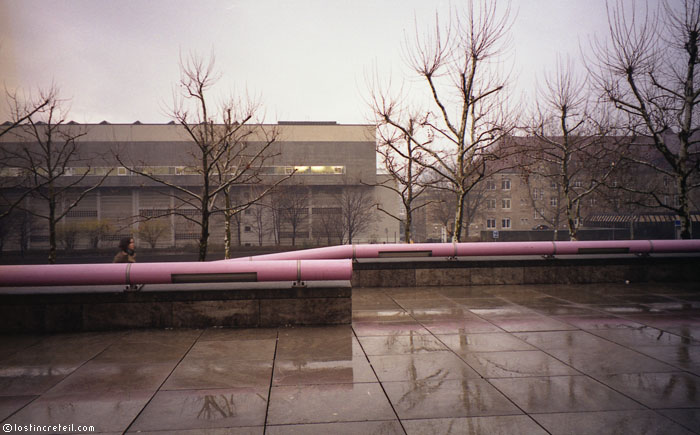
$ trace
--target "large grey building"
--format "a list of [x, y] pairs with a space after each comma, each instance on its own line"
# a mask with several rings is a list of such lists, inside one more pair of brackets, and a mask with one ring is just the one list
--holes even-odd
[[[399, 224], [377, 210], [376, 203], [397, 211], [399, 204], [387, 189], [374, 186], [383, 181], [376, 171], [375, 127], [371, 125], [342, 125], [331, 122], [281, 122], [277, 124], [251, 126], [244, 140], [250, 147], [242, 154], [252, 156], [274, 136], [274, 141], [263, 151], [264, 158], [251, 159], [252, 164], [247, 176], [234, 183], [229, 194], [234, 205], [247, 203], [268, 187], [284, 180], [273, 193], [237, 214], [232, 220], [233, 243], [242, 245], [279, 244], [313, 245], [346, 242], [349, 235], [342, 215], [351, 212], [352, 205], [347, 197], [349, 193], [356, 196], [371, 212], [358, 224], [352, 242], [396, 242], [399, 232]], [[161, 232], [155, 243], [157, 247], [183, 246], [197, 243], [201, 231], [196, 222], [198, 203], [183, 191], [199, 192], [202, 188], [201, 161], [196, 144], [180, 124], [103, 124], [73, 124], [62, 126], [60, 131], [76, 136], [76, 153], [57, 182], [64, 185], [78, 181], [59, 201], [58, 210], [65, 210], [82, 191], [98, 184], [60, 222], [57, 228], [66, 234], [70, 228], [87, 228], [97, 223], [107, 223], [110, 230], [99, 236], [99, 247], [113, 246], [120, 237], [133, 233], [145, 243], [145, 229], [157, 222]], [[32, 218], [18, 212], [1, 222], [5, 249], [12, 249], [22, 242], [29, 248], [45, 248], [48, 243], [48, 227], [43, 219]], [[4, 204], [14, 202], [23, 191], [20, 181], [29, 175], [25, 163], [10, 157], [6, 153], [0, 168]], [[39, 148], [37, 139], [19, 127], [0, 138], [4, 152]], [[209, 244], [223, 245], [223, 213], [214, 213], [211, 222]], [[46, 202], [36, 195], [29, 195], [20, 203], [23, 209], [47, 212]], [[84, 231], [79, 231], [72, 242], [76, 248], [94, 245]], [[216, 202], [218, 208], [223, 208], [223, 198], [220, 192]], [[57, 148], [62, 141], [56, 135]]]

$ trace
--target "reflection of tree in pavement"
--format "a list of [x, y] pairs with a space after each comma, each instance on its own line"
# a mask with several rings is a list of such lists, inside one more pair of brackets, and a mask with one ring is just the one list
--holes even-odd
[[204, 398], [204, 402], [202, 407], [197, 416], [197, 418], [211, 420], [219, 418], [226, 418], [236, 416], [236, 407], [232, 395], [228, 397], [224, 395], [206, 395]]

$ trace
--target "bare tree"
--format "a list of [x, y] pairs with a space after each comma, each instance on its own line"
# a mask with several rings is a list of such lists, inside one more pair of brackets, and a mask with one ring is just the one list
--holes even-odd
[[177, 208], [168, 212], [182, 217], [200, 229], [199, 250], [199, 261], [204, 261], [207, 255], [210, 219], [215, 213], [223, 214], [227, 223], [226, 240], [230, 247], [230, 220], [235, 215], [257, 201], [281, 180], [276, 182], [257, 197], [251, 197], [239, 203], [232, 203], [231, 190], [234, 186], [260, 182], [260, 170], [264, 161], [271, 155], [271, 146], [277, 139], [276, 131], [262, 125], [251, 125], [259, 109], [258, 104], [249, 101], [245, 102], [232, 98], [224, 102], [218, 110], [213, 110], [209, 105], [208, 93], [218, 80], [218, 75], [215, 71], [213, 56], [206, 62], [195, 54], [180, 62], [181, 76], [179, 85], [182, 91], [181, 100], [176, 100], [171, 114], [173, 118], [185, 131], [194, 144], [192, 156], [201, 185], [191, 188], [176, 184], [127, 162], [123, 156], [116, 156], [120, 163], [134, 173], [148, 178], [171, 188], [182, 207], [197, 210], [196, 214], [186, 213]]
[[409, 116], [401, 124], [406, 131], [384, 123], [395, 111], [396, 101], [385, 97], [380, 92], [374, 92], [372, 99], [373, 110], [377, 116], [376, 122], [381, 126], [378, 130], [379, 138], [377, 145], [377, 152], [381, 156], [384, 166], [394, 183], [380, 183], [375, 185], [390, 190], [401, 198], [403, 213], [398, 215], [378, 206], [379, 211], [404, 224], [404, 239], [407, 244], [413, 239], [412, 233], [414, 212], [426, 206], [432, 202], [423, 198], [427, 187], [426, 167], [423, 163], [423, 152], [420, 148], [427, 146], [430, 139], [426, 137], [420, 145], [415, 142], [420, 137], [418, 131], [425, 124], [424, 120], [414, 116]]
[[[0, 131], [0, 138], [28, 120], [32, 116], [45, 109], [55, 97], [55, 92], [40, 92], [39, 98], [34, 100], [29, 100], [22, 99], [18, 96], [16, 91], [12, 92], [6, 89], [5, 91], [9, 107], [12, 114], [13, 120], [3, 125]], [[55, 86], [50, 88], [55, 91]]]
[[[234, 133], [225, 145], [226, 150], [224, 156], [216, 162], [216, 176], [218, 185], [223, 186], [222, 192], [224, 200], [223, 207], [218, 207], [214, 210], [223, 214], [224, 218], [224, 254], [226, 259], [231, 258], [230, 250], [231, 246], [231, 220], [235, 219], [237, 226], [237, 239], [240, 247], [241, 241], [241, 218], [240, 213], [245, 211], [252, 205], [259, 202], [275, 188], [293, 174], [280, 178], [266, 185], [260, 184], [264, 181], [261, 176], [263, 164], [277, 154], [271, 152], [270, 145], [275, 142], [279, 132], [273, 128], [260, 126], [254, 130], [250, 128]], [[258, 148], [248, 140], [255, 139], [262, 140], [264, 145]], [[226, 115], [226, 122], [231, 123], [232, 112], [229, 106]], [[257, 109], [257, 104], [248, 107], [247, 112], [253, 114]], [[243, 192], [239, 192], [242, 186], [246, 187]], [[247, 188], [254, 185], [257, 188]]]
[[[561, 185], [557, 181], [556, 171], [548, 164], [533, 159], [528, 162], [524, 162], [525, 166], [522, 175], [523, 182], [528, 188], [528, 198], [535, 214], [535, 218], [543, 221], [553, 229], [553, 240], [558, 240], [558, 234], [565, 211], [563, 206]], [[539, 229], [540, 225], [536, 225], [535, 228]]]
[[[13, 119], [3, 124], [0, 130], [0, 138], [4, 136], [23, 124], [28, 122], [29, 118], [38, 114], [46, 109], [57, 97], [57, 89], [54, 85], [47, 90], [40, 90], [37, 98], [20, 98], [16, 91], [5, 90], [9, 111]], [[24, 201], [35, 190], [29, 188], [23, 179], [17, 177], [20, 168], [12, 166], [12, 152], [3, 147], [0, 151], [0, 186], [7, 191], [21, 192], [13, 197], [2, 195], [3, 208], [0, 212], [0, 221], [10, 215], [16, 207]], [[36, 189], [43, 186], [33, 186]]]
[[374, 211], [377, 205], [375, 199], [371, 193], [371, 188], [346, 184], [338, 194], [333, 198], [340, 209], [340, 214], [341, 222], [336, 223], [342, 230], [342, 239], [352, 244], [357, 235], [367, 230], [373, 224], [376, 217]]
[[[435, 179], [429, 186], [429, 190], [428, 195], [435, 204], [431, 205], [430, 208], [432, 221], [438, 223], [440, 227], [445, 228], [445, 232], [448, 238], [452, 239], [454, 234], [454, 219], [456, 206], [455, 193], [449, 184], [445, 180]], [[463, 218], [461, 232], [465, 238], [470, 236], [469, 229], [470, 224], [473, 223], [486, 200], [486, 191], [483, 182], [474, 186], [465, 197], [463, 201]]]
[[88, 238], [90, 245], [93, 249], [97, 249], [100, 241], [103, 237], [109, 234], [113, 231], [111, 221], [107, 219], [97, 219], [85, 222], [81, 226], [81, 230]]
[[307, 187], [302, 185], [285, 185], [279, 189], [279, 197], [280, 201], [278, 206], [280, 210], [282, 228], [290, 230], [284, 232], [290, 236], [292, 242], [292, 246], [295, 246], [297, 237], [301, 229], [308, 225], [310, 192]]
[[498, 64], [508, 42], [508, 32], [510, 28], [510, 8], [501, 13], [494, 2], [483, 0], [477, 4], [469, 0], [464, 13], [456, 12], [444, 30], [438, 20], [431, 34], [424, 38], [419, 37], [418, 33], [407, 54], [409, 64], [428, 88], [432, 109], [425, 110], [426, 116], [422, 122], [431, 140], [426, 142], [415, 136], [408, 125], [397, 116], [400, 111], [384, 110], [395, 106], [377, 107], [376, 116], [384, 125], [396, 128], [420, 148], [431, 161], [422, 163], [446, 182], [454, 193], [455, 208], [453, 241], [461, 241], [467, 195], [479, 182], [492, 173], [490, 162], [499, 158], [494, 153], [498, 147], [502, 156], [505, 150], [499, 140], [511, 131], [511, 114], [506, 112], [506, 81], [498, 72]]
[[431, 189], [430, 196], [435, 199], [436, 203], [430, 209], [430, 214], [431, 222], [437, 222], [440, 227], [445, 229], [445, 235], [450, 239], [452, 239], [454, 232], [454, 224], [455, 208], [456, 202], [454, 198], [454, 194], [449, 190]]
[[571, 240], [578, 240], [577, 233], [582, 224], [581, 204], [602, 186], [615, 170], [619, 152], [618, 139], [611, 134], [613, 130], [605, 119], [605, 111], [590, 102], [586, 81], [575, 74], [573, 64], [559, 60], [555, 72], [545, 76], [544, 86], [539, 89], [536, 110], [528, 130], [534, 140], [528, 143], [524, 168], [530, 189], [530, 198], [537, 213], [554, 227], [556, 236], [560, 218], [564, 217]]
[[146, 241], [153, 250], [161, 238], [171, 230], [171, 225], [167, 221], [159, 219], [154, 220], [147, 220], [140, 223], [137, 233], [138, 237]]
[[275, 245], [279, 246], [281, 243], [282, 228], [283, 218], [283, 209], [280, 205], [282, 200], [280, 191], [274, 191], [270, 196], [270, 202], [269, 209], [271, 220], [271, 232], [274, 239]]
[[[40, 203], [43, 207], [26, 206], [26, 202], [15, 202], [16, 206], [38, 218], [47, 221], [49, 233], [49, 247], [48, 262], [52, 264], [56, 262], [57, 225], [88, 194], [100, 186], [109, 173], [96, 180], [91, 175], [90, 168], [80, 154], [77, 139], [84, 135], [85, 131], [77, 126], [66, 124], [67, 102], [59, 98], [57, 88], [53, 87], [45, 91], [41, 91], [38, 99], [41, 103], [31, 104], [27, 107], [42, 107], [24, 118], [27, 120], [11, 132], [21, 141], [26, 142], [3, 147], [4, 157], [10, 165], [18, 169], [22, 176], [19, 188], [32, 199], [33, 204]], [[85, 168], [79, 173], [73, 174], [71, 169], [75, 166]]]
[[669, 201], [657, 191], [629, 186], [619, 187], [647, 195], [654, 206], [664, 208], [679, 215], [681, 222], [681, 238], [690, 238], [692, 226], [690, 217], [691, 195], [700, 185], [700, 148], [698, 141], [700, 90], [700, 77], [697, 67], [700, 62], [700, 0], [685, 0], [681, 2], [664, 2], [658, 10], [641, 16], [634, 11], [634, 4], [628, 7], [620, 0], [608, 9], [609, 37], [607, 41], [597, 40], [593, 42], [594, 56], [590, 70], [604, 98], [628, 118], [628, 126], [633, 136], [647, 138], [650, 146], [639, 140], [632, 148], [628, 160], [674, 182], [676, 199]]
[[269, 208], [259, 203], [254, 205], [250, 208], [253, 222], [251, 229], [255, 234], [257, 238], [259, 246], [262, 246], [265, 238], [270, 232], [268, 220], [268, 216], [270, 212]]
[[335, 243], [342, 244], [344, 237], [343, 225], [338, 224], [342, 221], [342, 208], [335, 204], [315, 207], [312, 209], [313, 229], [313, 233], [320, 245], [320, 239], [325, 239], [327, 245], [331, 245]]

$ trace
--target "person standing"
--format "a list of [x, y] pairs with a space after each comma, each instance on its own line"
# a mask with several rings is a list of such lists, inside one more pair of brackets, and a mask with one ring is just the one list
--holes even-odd
[[125, 237], [120, 240], [119, 245], [120, 250], [115, 256], [112, 263], [135, 263], [135, 243], [133, 237]]

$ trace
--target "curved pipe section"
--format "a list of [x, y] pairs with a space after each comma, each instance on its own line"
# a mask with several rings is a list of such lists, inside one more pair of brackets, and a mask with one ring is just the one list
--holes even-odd
[[284, 260], [282, 261], [230, 262], [183, 262], [161, 263], [107, 264], [81, 265], [76, 264], [54, 265], [22, 265], [0, 266], [0, 286], [60, 286], [83, 285], [122, 285], [223, 282], [309, 281], [328, 280], [350, 280], [352, 276], [352, 260], [328, 260], [318, 261]]
[[376, 258], [454, 257], [466, 256], [522, 256], [535, 255], [539, 256], [568, 255], [636, 254], [691, 253], [700, 253], [700, 240], [649, 240], [593, 241], [564, 241], [512, 242], [436, 243], [402, 244], [381, 244], [347, 245], [262, 255], [221, 261], [226, 262], [284, 260], [300, 259], [304, 260]]

